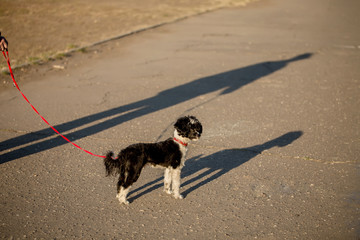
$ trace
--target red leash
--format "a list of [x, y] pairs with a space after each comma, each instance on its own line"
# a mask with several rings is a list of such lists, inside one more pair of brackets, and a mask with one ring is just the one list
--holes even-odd
[[10, 74], [12, 78], [14, 84], [23, 97], [29, 104], [32, 108], [40, 117], [50, 128], [65, 140], [70, 143], [74, 146], [83, 151], [91, 155], [98, 157], [105, 158], [105, 156], [95, 154], [89, 151], [82, 148], [68, 139], [68, 138], [63, 135], [51, 125], [49, 123], [37, 110], [30, 102], [20, 89], [16, 81], [15, 80], [12, 69], [10, 63], [9, 54], [7, 50], [5, 55], [5, 51], [3, 51], [3, 54], [7, 62]]

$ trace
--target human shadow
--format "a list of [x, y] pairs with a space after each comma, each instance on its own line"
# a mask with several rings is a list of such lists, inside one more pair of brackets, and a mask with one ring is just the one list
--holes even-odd
[[[202, 95], [221, 90], [218, 96], [232, 93], [246, 85], [282, 69], [292, 62], [303, 60], [311, 57], [313, 53], [306, 53], [289, 59], [278, 61], [271, 61], [258, 63], [222, 73], [198, 79], [182, 85], [177, 86], [161, 92], [152, 97], [111, 109], [94, 114], [79, 118], [78, 119], [54, 126], [59, 132], [65, 132], [103, 119], [103, 121], [73, 132], [64, 135], [72, 141], [78, 140], [95, 134], [120, 124], [151, 113], [168, 108], [195, 98]], [[56, 135], [50, 127], [36, 132], [29, 133], [4, 141], [0, 143], [0, 152], [17, 147], [22, 146], [21, 148], [0, 155], [0, 164], [4, 163], [26, 156], [37, 153], [69, 143], [59, 136], [48, 139], [44, 139], [51, 136]]]
[[[181, 186], [183, 188], [196, 182], [199, 181], [199, 182], [183, 191], [181, 194], [185, 197], [192, 192], [228, 173], [230, 171], [237, 168], [243, 164], [249, 161], [262, 153], [263, 151], [268, 150], [274, 147], [284, 147], [292, 143], [303, 135], [303, 131], [292, 131], [294, 132], [289, 132], [279, 137], [261, 144], [246, 148], [236, 148], [223, 150], [207, 156], [196, 156], [186, 161], [185, 166], [181, 174], [181, 178], [184, 179], [194, 175], [196, 175], [182, 183]], [[133, 201], [142, 196], [162, 187], [163, 185], [162, 181], [164, 177], [160, 177], [130, 192], [129, 197], [130, 195], [129, 201]], [[145, 190], [141, 192], [144, 188]]]

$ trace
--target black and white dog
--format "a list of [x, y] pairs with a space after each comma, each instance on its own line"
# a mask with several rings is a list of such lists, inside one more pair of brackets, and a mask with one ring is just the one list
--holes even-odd
[[113, 158], [113, 152], [109, 152], [104, 160], [107, 176], [120, 174], [117, 186], [117, 197], [120, 203], [129, 204], [127, 200], [127, 195], [132, 184], [137, 181], [143, 168], [146, 164], [150, 164], [154, 166], [160, 166], [165, 168], [164, 183], [164, 191], [169, 194], [173, 194], [176, 199], [181, 199], [184, 197], [180, 193], [180, 176], [181, 170], [184, 165], [187, 148], [188, 143], [193, 140], [195, 141], [199, 139], [202, 133], [202, 125], [195, 116], [186, 116], [178, 119], [174, 125], [174, 137], [158, 143], [140, 143], [131, 145], [120, 151], [117, 158]]

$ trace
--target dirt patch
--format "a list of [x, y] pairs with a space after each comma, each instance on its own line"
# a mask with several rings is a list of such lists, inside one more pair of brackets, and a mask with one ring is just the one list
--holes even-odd
[[[34, 0], [30, 1], [18, 0], [2, 0], [0, 7], [0, 30], [9, 42], [9, 51], [11, 55], [12, 66], [19, 66], [30, 63], [36, 63], [59, 57], [70, 50], [85, 47], [97, 42], [144, 28], [166, 22], [170, 22], [183, 17], [190, 16], [223, 7], [244, 5], [254, 0], [181, 0], [177, 1], [169, 0], [134, 0], [130, 1], [120, 0], [66, 0], [60, 1], [50, 0]], [[6, 70], [7, 66], [5, 61], [0, 61], [0, 70]]]

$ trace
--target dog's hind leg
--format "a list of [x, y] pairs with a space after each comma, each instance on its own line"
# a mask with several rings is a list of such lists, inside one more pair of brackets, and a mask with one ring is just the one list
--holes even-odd
[[127, 199], [127, 194], [128, 194], [131, 187], [132, 186], [130, 186], [126, 188], [125, 188], [122, 186], [121, 186], [117, 195], [117, 197], [120, 203], [122, 203], [128, 205], [129, 203], [129, 201]]
[[169, 167], [165, 169], [164, 178], [164, 190], [167, 194], [171, 194], [172, 193], [171, 188], [171, 181], [172, 181], [171, 177], [172, 173], [171, 174], [172, 168]]
[[183, 197], [184, 196], [180, 195], [180, 181], [181, 169], [179, 167], [175, 169], [171, 169], [171, 170], [172, 188], [175, 199], [183, 199]]
[[117, 197], [120, 202], [120, 203], [129, 204], [129, 203], [127, 200], [127, 196], [131, 187], [133, 183], [137, 181], [139, 177], [141, 172], [141, 168], [138, 169], [132, 168], [125, 170], [123, 176], [121, 175], [118, 182], [118, 192]]
[[120, 203], [129, 204], [129, 203], [126, 198], [127, 198], [127, 195], [130, 189], [130, 185], [126, 183], [128, 175], [128, 173], [124, 171], [120, 173], [120, 176], [117, 185], [117, 196], [116, 196]]

